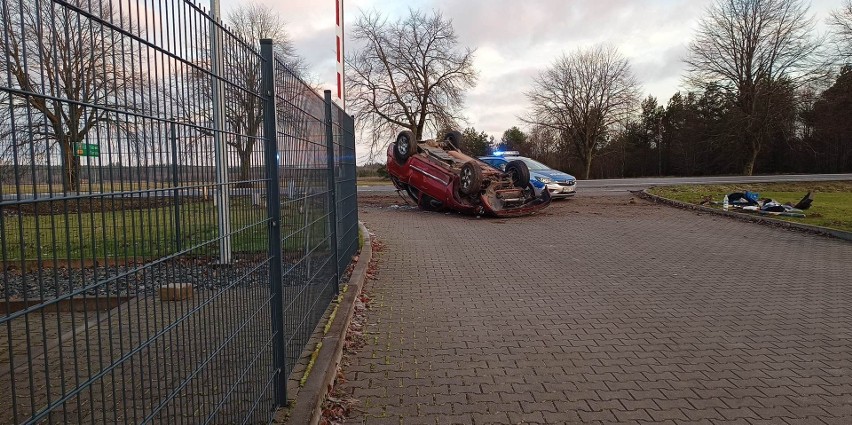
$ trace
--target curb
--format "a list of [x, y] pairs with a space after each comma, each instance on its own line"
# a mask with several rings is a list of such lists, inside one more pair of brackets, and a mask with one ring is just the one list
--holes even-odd
[[293, 401], [293, 406], [285, 423], [290, 424], [308, 424], [315, 425], [319, 423], [322, 411], [321, 407], [327, 396], [328, 392], [337, 376], [338, 369], [341, 361], [346, 332], [354, 312], [356, 298], [360, 293], [366, 279], [367, 269], [372, 258], [371, 239], [369, 232], [362, 222], [359, 222], [359, 228], [363, 237], [363, 244], [359, 258], [346, 285], [347, 289], [342, 300], [339, 304], [339, 311], [334, 317], [327, 332], [320, 341], [321, 345], [310, 374], [299, 392], [297, 399]]
[[683, 209], [693, 210], [725, 216], [742, 221], [774, 226], [832, 237], [848, 241], [852, 241], [852, 232], [849, 232], [816, 226], [786, 221], [773, 218], [730, 211], [725, 211], [694, 204], [687, 203], [655, 195], [647, 192], [648, 188], [641, 191], [631, 192], [642, 198], [653, 202], [665, 204]]

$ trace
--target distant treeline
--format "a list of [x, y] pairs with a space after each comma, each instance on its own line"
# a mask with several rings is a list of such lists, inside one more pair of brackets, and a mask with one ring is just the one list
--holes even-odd
[[[619, 131], [607, 133], [595, 155], [591, 170], [591, 178], [610, 178], [667, 175], [689, 176], [723, 174], [740, 174], [747, 159], [742, 147], [741, 130], [745, 124], [734, 104], [735, 99], [719, 89], [712, 86], [702, 92], [678, 92], [671, 97], [666, 105], [660, 105], [655, 97], [648, 97], [642, 103], [639, 116], [626, 122]], [[769, 109], [762, 115], [769, 123], [754, 168], [754, 173], [852, 173], [852, 65], [842, 69], [832, 85], [820, 93], [803, 93], [789, 86], [777, 91]], [[464, 133], [463, 149], [476, 155], [499, 149], [517, 150], [552, 167], [582, 176], [583, 164], [570, 140], [549, 129], [537, 127], [525, 132], [513, 127], [505, 132], [499, 142], [469, 127]]]

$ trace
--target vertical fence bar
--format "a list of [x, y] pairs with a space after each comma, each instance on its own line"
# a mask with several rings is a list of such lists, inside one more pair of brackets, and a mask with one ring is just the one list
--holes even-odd
[[337, 208], [335, 165], [334, 133], [333, 128], [332, 109], [331, 90], [325, 90], [324, 95], [327, 157], [328, 171], [328, 180], [330, 223], [330, 227], [332, 232], [331, 239], [331, 251], [333, 258], [335, 281], [334, 289], [335, 295], [339, 294], [340, 274], [339, 269], [338, 246], [338, 227], [336, 210]]
[[358, 219], [356, 182], [357, 178], [354, 130], [354, 117], [341, 110], [341, 132], [343, 139], [341, 146], [343, 152], [342, 156], [347, 160], [341, 165], [342, 173], [345, 177], [341, 179], [342, 195], [338, 195], [343, 201], [339, 210], [341, 225], [345, 229], [341, 238], [345, 245], [342, 250], [341, 263], [339, 267], [342, 274], [345, 270], [358, 248]]
[[211, 6], [213, 10], [210, 23], [211, 39], [211, 53], [212, 69], [211, 73], [213, 104], [213, 127], [214, 149], [216, 168], [217, 200], [219, 248], [219, 264], [230, 264], [232, 260], [230, 188], [228, 171], [229, 165], [227, 143], [225, 139], [224, 118], [225, 110], [224, 93], [225, 89], [223, 81], [226, 77], [222, 74], [225, 67], [223, 55], [223, 32], [218, 0], [213, 0]]
[[181, 234], [181, 223], [179, 177], [179, 157], [177, 147], [178, 146], [177, 139], [178, 139], [176, 121], [173, 117], [170, 121], [170, 133], [172, 157], [172, 183], [174, 188], [173, 192], [174, 204], [174, 216], [175, 248], [176, 252], [182, 251]]
[[267, 211], [269, 219], [269, 277], [272, 300], [270, 305], [273, 336], [273, 367], [276, 375], [274, 379], [275, 393], [275, 404], [280, 407], [286, 405], [287, 400], [285, 368], [286, 356], [283, 323], [282, 262], [281, 219], [278, 155], [274, 77], [275, 68], [273, 49], [273, 40], [264, 38], [261, 42], [262, 74], [263, 120], [265, 151], [265, 158], [267, 174]]

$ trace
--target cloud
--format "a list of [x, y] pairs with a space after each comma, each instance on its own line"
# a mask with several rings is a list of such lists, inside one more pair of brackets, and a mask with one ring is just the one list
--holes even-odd
[[493, 68], [489, 71], [481, 70], [479, 85], [467, 96], [466, 113], [471, 125], [479, 131], [484, 131], [498, 138], [503, 131], [513, 126], [523, 126], [518, 116], [524, 113], [528, 106], [528, 102], [525, 94], [531, 87], [533, 79], [541, 70], [537, 67], [527, 66], [509, 70]]
[[[465, 114], [477, 131], [485, 131], [499, 138], [503, 131], [514, 125], [524, 127], [517, 117], [526, 114], [529, 105], [524, 94], [531, 86], [534, 77], [562, 54], [599, 43], [612, 43], [628, 59], [646, 94], [655, 95], [662, 105], [680, 89], [688, 43], [707, 7], [714, 0], [572, 0], [414, 0], [403, 2], [396, 0], [345, 0], [345, 25], [350, 29], [362, 11], [376, 10], [393, 20], [407, 15], [408, 9], [438, 10], [453, 21], [461, 45], [476, 49], [475, 67], [480, 71], [479, 85], [467, 95]], [[297, 50], [307, 60], [311, 75], [325, 88], [333, 89], [335, 82], [334, 21], [334, 0], [260, 0], [281, 12]], [[838, 7], [838, 0], [813, 0], [811, 9], [820, 27], [831, 9]], [[240, 3], [235, 0], [222, 0], [223, 11]]]
[[651, 54], [634, 57], [631, 63], [633, 72], [637, 78], [643, 85], [645, 90], [658, 97], [663, 96], [669, 96], [678, 90], [676, 86], [666, 87], [670, 93], [661, 93], [656, 90], [651, 91], [648, 87], [657, 87], [661, 81], [670, 81], [679, 80], [685, 70], [685, 66], [683, 60], [687, 53], [687, 46], [672, 46], [672, 47], [655, 51]]

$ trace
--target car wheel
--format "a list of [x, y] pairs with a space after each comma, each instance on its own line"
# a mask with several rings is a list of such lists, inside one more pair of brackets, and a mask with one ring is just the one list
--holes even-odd
[[482, 183], [482, 172], [476, 161], [469, 161], [462, 165], [460, 173], [460, 178], [459, 189], [462, 194], [469, 195], [480, 192]]
[[457, 131], [450, 131], [445, 136], [444, 140], [449, 146], [453, 150], [459, 150], [459, 146], [461, 146], [462, 138], [462, 134]]
[[512, 180], [514, 187], [523, 188], [529, 185], [530, 181], [530, 175], [528, 167], [523, 161], [517, 160], [509, 161], [506, 167], [506, 173], [511, 175]]
[[398, 163], [403, 164], [412, 156], [417, 152], [417, 144], [413, 132], [405, 130], [399, 133], [395, 142], [393, 151], [394, 157]]

